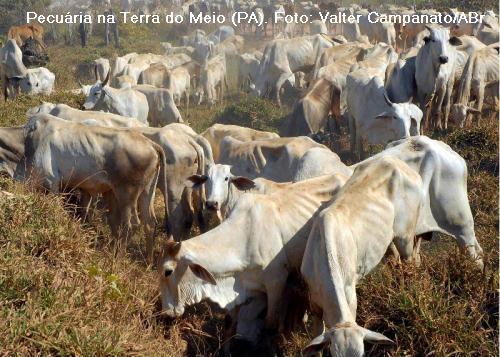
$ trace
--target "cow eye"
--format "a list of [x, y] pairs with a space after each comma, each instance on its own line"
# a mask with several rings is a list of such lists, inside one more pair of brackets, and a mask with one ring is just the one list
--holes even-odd
[[229, 179], [229, 177], [225, 177], [225, 181], [228, 181]]

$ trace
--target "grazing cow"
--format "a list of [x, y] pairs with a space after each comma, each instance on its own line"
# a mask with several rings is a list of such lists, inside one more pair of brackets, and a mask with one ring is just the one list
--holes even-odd
[[196, 134], [189, 126], [182, 124], [172, 124], [159, 128], [140, 128], [139, 130], [142, 134], [162, 147], [165, 153], [166, 161], [166, 199], [165, 203], [168, 232], [178, 241], [188, 238], [189, 232], [194, 221], [203, 230], [205, 229], [203, 219], [201, 215], [203, 203], [203, 196], [196, 189], [193, 193], [192, 186], [187, 184], [187, 178], [192, 175], [205, 175], [207, 166], [213, 165], [213, 161], [210, 146], [204, 138]]
[[146, 96], [149, 109], [147, 118], [151, 126], [162, 126], [173, 123], [182, 123], [183, 121], [181, 114], [175, 104], [172, 94], [168, 89], [162, 88], [157, 88], [153, 86], [144, 84], [142, 85], [137, 85], [132, 87], [133, 90]]
[[244, 176], [251, 178], [262, 177], [278, 182], [287, 182], [292, 180], [297, 170], [299, 161], [306, 151], [314, 147], [327, 148], [307, 137], [281, 138], [260, 140], [244, 142], [229, 136], [221, 140], [219, 161], [221, 164], [232, 165], [232, 171], [235, 175]]
[[27, 70], [22, 61], [22, 54], [20, 49], [16, 43], [16, 41], [11, 39], [7, 41], [5, 45], [0, 50], [0, 76], [2, 80], [2, 92], [5, 100], [7, 99], [9, 90], [12, 91], [14, 96], [19, 92], [19, 80], [23, 78], [27, 75]]
[[356, 158], [364, 157], [363, 146], [363, 140], [366, 138], [369, 144], [379, 144], [407, 137], [411, 135], [419, 135], [420, 131], [420, 124], [423, 114], [421, 110], [413, 104], [409, 103], [394, 103], [390, 101], [384, 87], [383, 81], [380, 77], [370, 75], [372, 74], [363, 68], [348, 75], [347, 80], [346, 96], [349, 119], [349, 128], [351, 144], [351, 154], [357, 153]]
[[[440, 129], [447, 129], [456, 66], [457, 51], [455, 47], [462, 44], [461, 40], [455, 36], [450, 38], [449, 29], [443, 28], [427, 28], [431, 35], [424, 37], [425, 44], [420, 49], [417, 55], [416, 64], [415, 76], [417, 87], [417, 97], [421, 108], [425, 108], [424, 127], [428, 130], [431, 126]], [[444, 124], [442, 119], [444, 111]]]
[[218, 100], [222, 101], [224, 96], [224, 86], [227, 90], [226, 71], [226, 63], [224, 55], [219, 55], [206, 62], [201, 71], [201, 76], [199, 86], [196, 91], [197, 103], [199, 106], [203, 101], [204, 97], [206, 97], [207, 103], [211, 106]]
[[273, 40], [266, 45], [259, 69], [259, 74], [256, 80], [255, 89], [258, 96], [273, 96], [280, 105], [280, 91], [285, 81], [295, 73], [301, 71], [306, 73], [313, 69], [316, 58], [320, 55], [322, 50], [333, 46], [333, 42], [325, 36], [321, 34], [290, 39]]
[[373, 270], [383, 258], [390, 244], [394, 241], [404, 258], [411, 260], [413, 252], [415, 230], [422, 200], [422, 181], [418, 174], [403, 162], [394, 158], [385, 157], [360, 164], [329, 205], [319, 213], [312, 227], [302, 261], [301, 272], [308, 286], [312, 313], [319, 320], [323, 320], [329, 330], [323, 333], [322, 324], [316, 321], [312, 335], [319, 335], [305, 349], [305, 355], [319, 351], [329, 343], [332, 356], [364, 356], [364, 341], [376, 343], [393, 344], [391, 340], [379, 333], [373, 332], [356, 324], [356, 286], [359, 280]]
[[110, 64], [108, 59], [104, 58], [99, 58], [93, 61], [94, 66], [95, 80], [103, 82], [105, 79], [107, 74], [110, 73], [110, 68], [111, 70]]
[[[468, 60], [463, 71], [457, 96], [457, 101], [452, 108], [452, 117], [459, 126], [463, 127], [467, 120], [468, 114], [476, 114], [480, 119], [483, 104], [485, 96], [494, 98], [498, 101], [499, 68], [498, 63], [499, 59], [498, 52], [494, 49], [487, 47], [480, 50], [474, 51]], [[471, 97], [476, 99], [476, 109], [470, 106]]]
[[28, 118], [37, 114], [49, 114], [65, 120], [84, 124], [88, 121], [92, 120], [94, 125], [98, 125], [108, 127], [120, 128], [121, 127], [126, 128], [143, 127], [147, 125], [134, 118], [126, 117], [111, 113], [108, 113], [100, 111], [94, 111], [86, 110], [84, 111], [73, 108], [65, 104], [55, 104], [44, 102], [44, 103], [27, 111], [27, 116]]
[[126, 131], [109, 128], [83, 125], [66, 121], [48, 114], [39, 114], [32, 117], [26, 126], [25, 156], [30, 179], [56, 194], [62, 189], [79, 189], [91, 197], [102, 194], [108, 206], [112, 232], [115, 237], [127, 240], [132, 230], [132, 225], [142, 222], [147, 239], [147, 260], [151, 261], [154, 243], [154, 229], [156, 220], [153, 206], [156, 187], [160, 173], [165, 177], [165, 158], [162, 148], [135, 131]]
[[44, 29], [40, 24], [34, 23], [32, 24], [28, 24], [17, 26], [11, 26], [9, 30], [7, 35], [7, 39], [11, 39], [15, 40], [18, 46], [22, 46], [27, 39], [31, 37], [36, 40], [46, 49], [46, 46], [43, 41]]
[[199, 135], [203, 136], [208, 141], [212, 149], [214, 161], [217, 163], [219, 162], [221, 141], [226, 137], [230, 136], [238, 140], [243, 142], [267, 139], [279, 138], [278, 134], [269, 132], [261, 131], [245, 127], [234, 125], [225, 125], [216, 123]]
[[186, 307], [204, 300], [210, 300], [230, 310], [244, 303], [250, 298], [266, 293], [267, 299], [266, 328], [277, 328], [280, 301], [289, 274], [299, 268], [313, 216], [322, 203], [328, 201], [345, 181], [345, 177], [335, 175], [316, 178], [291, 184], [287, 189], [267, 194], [259, 194], [245, 193], [239, 198], [227, 219], [220, 225], [204, 234], [180, 243], [167, 242], [166, 256], [159, 270], [161, 278], [160, 285], [163, 312], [170, 316], [177, 317], [182, 315]]
[[33, 68], [27, 69], [27, 73], [25, 77], [20, 80], [19, 84], [22, 92], [34, 95], [39, 94], [50, 95], [53, 90], [55, 79], [55, 74], [43, 67]]
[[142, 93], [131, 88], [115, 89], [107, 85], [109, 80], [109, 72], [104, 81], [105, 82], [96, 82], [90, 89], [90, 90], [83, 105], [84, 110], [89, 110], [93, 109], [106, 111], [128, 117], [133, 117], [148, 125], [149, 106], [147, 97]]
[[[385, 150], [366, 161], [383, 156], [391, 156], [406, 162], [412, 169], [419, 173], [424, 184], [425, 199], [415, 234], [420, 235], [430, 232], [439, 232], [454, 237], [461, 248], [467, 251], [476, 262], [479, 268], [483, 269], [482, 250], [475, 236], [474, 229], [474, 221], [467, 195], [467, 166], [464, 159], [443, 142], [431, 139], [425, 136], [416, 136], [390, 143]], [[417, 242], [416, 246], [417, 250], [415, 256], [419, 260], [418, 248], [420, 244]], [[350, 168], [354, 168], [358, 165], [354, 165]]]
[[324, 78], [320, 78], [310, 85], [306, 93], [295, 105], [292, 113], [283, 122], [280, 133], [281, 136], [309, 136], [321, 132], [331, 132], [334, 128], [328, 116], [330, 112], [337, 121], [337, 128], [339, 128], [338, 123], [340, 119], [340, 104], [341, 88], [337, 85]]

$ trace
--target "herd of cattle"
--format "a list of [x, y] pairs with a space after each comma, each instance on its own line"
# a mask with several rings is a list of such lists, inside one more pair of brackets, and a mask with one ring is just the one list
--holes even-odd
[[[496, 28], [496, 42], [483, 43], [477, 28], [462, 26], [423, 26], [416, 32], [411, 25], [364, 28], [358, 24], [342, 27], [311, 26], [312, 33], [290, 38], [278, 32], [281, 38], [268, 41], [263, 49], [250, 46], [232, 27], [224, 25], [208, 35], [200, 29], [182, 38], [182, 47], [164, 43], [165, 55], [131, 53], [116, 59], [112, 68], [109, 59], [95, 59], [95, 84], [75, 90], [87, 96], [82, 110], [62, 104], [44, 103], [27, 111], [26, 125], [0, 129], [0, 172], [52, 192], [78, 192], [84, 218], [91, 221], [97, 199], [107, 207], [107, 220], [117, 241], [125, 244], [139, 224], [144, 231], [148, 261], [153, 259], [156, 220], [154, 206], [156, 188], [160, 188], [165, 204], [165, 229], [168, 234], [159, 268], [162, 307], [166, 315], [180, 317], [187, 306], [209, 299], [228, 311], [234, 322], [228, 333], [257, 344], [266, 329], [282, 329], [288, 279], [298, 271], [307, 284], [314, 338], [304, 351], [311, 355], [329, 344], [332, 356], [356, 356], [364, 354], [363, 342], [392, 343], [387, 337], [356, 324], [356, 283], [379, 264], [387, 253], [409, 262], [420, 263], [420, 242], [438, 232], [453, 236], [459, 246], [482, 268], [482, 250], [475, 236], [473, 218], [467, 195], [467, 167], [464, 159], [443, 142], [421, 135], [423, 130], [448, 128], [450, 112], [454, 125], [470, 124], [470, 114], [480, 118], [485, 100], [497, 113], [498, 97], [498, 18], [487, 12], [488, 29]], [[198, 104], [220, 102], [229, 86], [278, 101], [287, 90], [300, 89], [305, 93], [297, 100], [279, 135], [233, 125], [216, 124], [199, 134], [184, 123], [177, 105], [189, 106], [190, 96]], [[55, 77], [43, 67], [31, 72], [24, 67], [16, 39], [10, 39], [0, 51], [5, 97], [14, 97], [18, 87], [29, 93], [51, 93]], [[309, 138], [314, 134], [331, 131], [341, 134], [347, 124], [352, 153], [358, 163], [347, 167], [335, 152]], [[365, 159], [363, 144], [389, 144], [381, 153]], [[193, 224], [203, 233], [187, 240]], [[352, 8], [343, 10], [355, 13], [364, 10]]]

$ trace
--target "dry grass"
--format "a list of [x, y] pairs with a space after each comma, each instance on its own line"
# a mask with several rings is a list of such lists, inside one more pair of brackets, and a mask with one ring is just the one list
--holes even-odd
[[[110, 254], [108, 231], [100, 222], [86, 227], [74, 218], [69, 207], [65, 207], [61, 198], [31, 191], [25, 186], [1, 178], [0, 189], [15, 193], [14, 199], [0, 199], [0, 355], [160, 355], [175, 356], [216, 355], [222, 347], [223, 312], [207, 303], [190, 308], [182, 319], [174, 321], [159, 316], [158, 286], [155, 271], [145, 266], [135, 250], [141, 251], [142, 246], [137, 236], [128, 254], [116, 257]], [[498, 321], [498, 121], [489, 121], [473, 128], [432, 136], [446, 142], [467, 160], [469, 169], [469, 196], [475, 220], [477, 237], [484, 250], [487, 268], [484, 273], [478, 272], [467, 258], [459, 253], [452, 239], [440, 236], [439, 241], [424, 244], [421, 268], [382, 266], [361, 282], [358, 289], [359, 323], [383, 333], [397, 341], [396, 347], [370, 350], [375, 355], [456, 355], [497, 356]], [[51, 48], [51, 69], [56, 72], [58, 93], [48, 97], [21, 97], [14, 102], [0, 103], [0, 127], [24, 124], [26, 110], [42, 101], [62, 102], [77, 107], [82, 103], [82, 98], [60, 90], [75, 88], [76, 65], [101, 55], [112, 56], [118, 53], [95, 45], [97, 41], [87, 50], [72, 48], [71, 52], [64, 46]], [[280, 113], [286, 114], [287, 107], [278, 113], [267, 101], [252, 102], [234, 97], [214, 107], [196, 106], [181, 110], [184, 117], [198, 132], [219, 120], [240, 122], [268, 129], [278, 129]], [[282, 347], [285, 355], [297, 355], [311, 337], [304, 331], [296, 331]], [[125, 44], [119, 54], [131, 48], [132, 44]]]

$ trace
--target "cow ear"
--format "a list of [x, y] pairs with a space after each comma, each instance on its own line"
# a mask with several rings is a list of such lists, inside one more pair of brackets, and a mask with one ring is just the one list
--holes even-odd
[[189, 177], [188, 176], [188, 180], [192, 182], [194, 188], [198, 187], [205, 183], [208, 179], [208, 176], [204, 175], [193, 175]]
[[330, 343], [329, 336], [328, 332], [326, 332], [322, 334], [313, 339], [303, 350], [303, 355], [305, 356], [309, 356], [315, 354], [319, 352]]
[[240, 190], [244, 191], [249, 190], [255, 187], [256, 185], [254, 181], [248, 178], [241, 176], [237, 176], [239, 177], [233, 177], [230, 182], [237, 188]]
[[368, 329], [363, 328], [364, 337], [364, 341], [369, 342], [374, 344], [395, 345], [394, 341], [393, 341], [382, 334], [377, 332], [372, 331]]
[[166, 251], [167, 255], [174, 257], [179, 253], [181, 246], [181, 242], [177, 242], [173, 240], [174, 239], [170, 237], [167, 241], [166, 244]]
[[454, 36], [449, 39], [449, 43], [454, 46], [459, 46], [463, 44], [463, 43], [460, 38], [459, 38], [455, 36]]
[[194, 274], [199, 278], [213, 285], [217, 285], [216, 281], [213, 275], [206, 269], [200, 265], [195, 263], [191, 263], [190, 262], [189, 267]]

